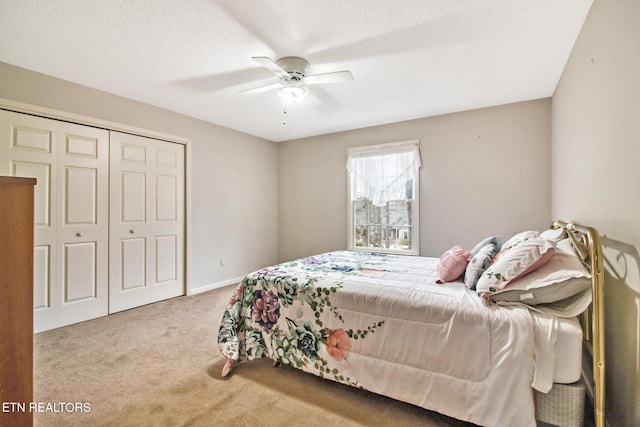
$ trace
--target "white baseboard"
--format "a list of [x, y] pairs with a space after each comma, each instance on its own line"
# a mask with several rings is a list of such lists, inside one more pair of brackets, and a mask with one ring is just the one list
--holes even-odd
[[193, 295], [201, 293], [220, 288], [234, 284], [239, 284], [243, 280], [244, 276], [234, 278], [219, 282], [190, 289], [189, 295]]

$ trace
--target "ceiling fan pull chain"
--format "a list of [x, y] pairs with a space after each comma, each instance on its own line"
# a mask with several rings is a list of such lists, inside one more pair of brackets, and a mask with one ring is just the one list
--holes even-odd
[[287, 112], [286, 109], [286, 103], [283, 103], [283, 125], [285, 125], [287, 124], [286, 117]]

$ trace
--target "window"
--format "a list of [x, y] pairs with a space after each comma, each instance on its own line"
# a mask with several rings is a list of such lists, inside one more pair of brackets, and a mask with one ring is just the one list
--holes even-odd
[[419, 140], [349, 149], [347, 165], [349, 184], [349, 248], [374, 251], [400, 253], [419, 255], [419, 229], [418, 225], [419, 211], [419, 169], [420, 165]]

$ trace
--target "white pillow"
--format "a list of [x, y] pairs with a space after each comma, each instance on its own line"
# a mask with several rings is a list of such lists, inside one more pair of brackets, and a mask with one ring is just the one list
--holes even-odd
[[564, 300], [591, 288], [591, 276], [580, 260], [568, 238], [557, 243], [554, 255], [545, 265], [530, 273], [509, 283], [504, 289], [490, 295], [491, 300], [497, 302], [520, 302], [528, 305], [549, 304]]
[[530, 238], [535, 237], [539, 237], [540, 233], [537, 231], [530, 230], [528, 231], [524, 231], [516, 234], [510, 238], [502, 244], [501, 250], [509, 249]]
[[541, 233], [540, 234], [541, 237], [554, 242], [555, 243], [557, 243], [562, 240], [566, 238], [565, 234], [565, 230], [561, 228], [557, 228], [559, 229], [550, 229], [546, 230]]
[[515, 235], [504, 244], [502, 250], [498, 253], [494, 259], [493, 264], [486, 269], [478, 281], [476, 289], [479, 294], [492, 293], [498, 292], [505, 288], [510, 282], [531, 272], [539, 268], [549, 261], [553, 255], [555, 250], [554, 244], [550, 241], [541, 238], [537, 232], [528, 231]]
[[592, 289], [587, 289], [571, 297], [551, 303], [534, 305], [515, 302], [501, 301], [497, 301], [496, 304], [502, 306], [520, 306], [528, 308], [530, 310], [550, 316], [555, 316], [567, 318], [574, 318], [584, 312], [592, 302]]

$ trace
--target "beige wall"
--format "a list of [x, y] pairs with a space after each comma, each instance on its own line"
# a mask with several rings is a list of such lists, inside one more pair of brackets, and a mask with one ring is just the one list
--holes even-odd
[[279, 200], [279, 254], [282, 261], [331, 250], [345, 249], [347, 245], [347, 199], [346, 150], [350, 147], [413, 139], [419, 139], [422, 161], [420, 176], [420, 255], [438, 257], [453, 245], [462, 244], [469, 249], [482, 238], [494, 233], [501, 234], [506, 238], [523, 229], [545, 229], [551, 223], [550, 176], [551, 100], [539, 100], [445, 115], [279, 143], [278, 156]]
[[[164, 133], [190, 139], [191, 163], [188, 171], [191, 175], [191, 236], [190, 249], [191, 267], [190, 282], [192, 290], [202, 289], [243, 276], [251, 271], [277, 262], [277, 144], [158, 108], [8, 65], [0, 62], [0, 97]], [[220, 267], [220, 258], [224, 258], [225, 266]]]
[[611, 426], [640, 426], [640, 257], [640, 170], [640, 60], [640, 3], [636, 0], [596, 0], [583, 27], [552, 101], [552, 211], [555, 216], [578, 221], [595, 226], [601, 234], [605, 251], [605, 296], [607, 384], [607, 417]]

